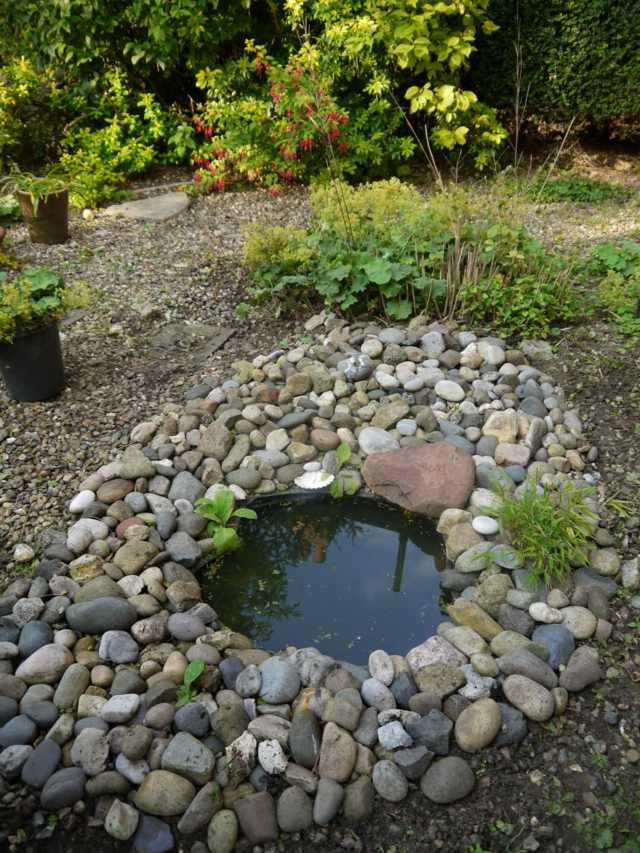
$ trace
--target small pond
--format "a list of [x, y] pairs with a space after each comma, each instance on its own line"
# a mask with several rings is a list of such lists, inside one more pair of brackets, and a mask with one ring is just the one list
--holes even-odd
[[381, 647], [391, 654], [403, 654], [432, 635], [443, 617], [440, 607], [440, 573], [445, 563], [443, 544], [432, 523], [420, 517], [413, 517], [390, 505], [369, 498], [344, 498], [337, 501], [326, 495], [310, 498], [280, 497], [251, 503], [258, 514], [257, 522], [242, 521], [240, 531], [245, 547], [227, 556], [202, 579], [205, 599], [219, 612], [225, 624], [248, 635], [257, 646], [274, 652], [293, 644], [298, 647], [314, 646], [329, 656], [359, 664], [366, 663], [370, 652]]

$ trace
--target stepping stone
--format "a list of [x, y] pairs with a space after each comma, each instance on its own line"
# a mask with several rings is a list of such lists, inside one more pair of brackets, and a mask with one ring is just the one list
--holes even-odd
[[144, 199], [111, 205], [106, 208], [104, 212], [106, 215], [150, 222], [163, 222], [178, 215], [187, 209], [190, 203], [189, 196], [183, 192], [169, 192], [163, 194]]

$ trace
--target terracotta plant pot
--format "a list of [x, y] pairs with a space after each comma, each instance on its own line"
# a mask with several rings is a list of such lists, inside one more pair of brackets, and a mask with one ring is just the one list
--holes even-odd
[[54, 244], [65, 243], [69, 236], [68, 227], [68, 190], [62, 191], [50, 194], [46, 199], [40, 200], [35, 209], [29, 193], [17, 191], [16, 196], [24, 218], [27, 223], [31, 241], [35, 243]]
[[60, 339], [57, 323], [17, 335], [11, 343], [0, 343], [0, 372], [4, 379], [11, 397], [20, 402], [32, 402], [49, 400], [60, 392], [64, 385], [64, 372]]

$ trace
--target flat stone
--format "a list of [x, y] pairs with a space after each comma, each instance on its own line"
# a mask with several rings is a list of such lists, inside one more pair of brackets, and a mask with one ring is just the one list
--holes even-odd
[[327, 826], [337, 815], [344, 798], [344, 790], [341, 785], [333, 779], [325, 778], [321, 778], [318, 783], [313, 809], [313, 819], [316, 824], [320, 826]]
[[344, 792], [344, 817], [348, 822], [359, 823], [369, 820], [373, 807], [373, 785], [371, 779], [367, 776], [361, 776], [353, 782], [347, 786]]
[[100, 712], [100, 717], [108, 723], [118, 725], [129, 722], [137, 712], [140, 706], [140, 695], [133, 693], [131, 694], [121, 694], [116, 696], [112, 696], [102, 708]]
[[440, 636], [433, 636], [408, 652], [405, 659], [414, 673], [428, 665], [436, 663], [443, 663], [455, 666], [461, 666], [467, 662], [467, 657], [446, 639]]
[[116, 552], [113, 562], [125, 575], [138, 574], [147, 564], [151, 560], [158, 554], [158, 548], [150, 542], [144, 541], [131, 540], [127, 542]]
[[452, 445], [442, 442], [367, 456], [363, 470], [364, 480], [374, 493], [412, 512], [436, 518], [447, 508], [462, 508], [466, 505], [475, 481], [475, 466], [470, 456]]
[[526, 719], [521, 711], [506, 703], [499, 703], [502, 720], [501, 730], [492, 745], [496, 748], [520, 743], [526, 736], [528, 729]]
[[586, 608], [578, 606], [569, 606], [562, 609], [560, 612], [562, 616], [562, 623], [572, 635], [575, 639], [587, 639], [592, 636], [595, 632], [597, 624], [597, 618], [591, 611]]
[[381, 455], [387, 456], [389, 452], [398, 451], [399, 447], [399, 442], [383, 429], [371, 426], [367, 426], [362, 429], [358, 436], [358, 443], [361, 450], [369, 458], [375, 457]]
[[184, 192], [169, 192], [143, 199], [110, 205], [104, 209], [103, 214], [109, 216], [156, 223], [166, 221], [178, 215], [188, 209], [190, 202], [189, 196]]

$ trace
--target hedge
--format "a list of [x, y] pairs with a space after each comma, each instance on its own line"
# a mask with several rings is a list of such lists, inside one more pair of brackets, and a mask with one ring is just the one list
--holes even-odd
[[520, 28], [524, 62], [523, 93], [529, 86], [528, 115], [550, 122], [564, 122], [575, 115], [579, 120], [613, 128], [613, 135], [628, 136], [640, 133], [640, 0], [492, 0], [488, 15], [500, 28], [498, 32], [478, 38], [478, 48], [470, 74], [472, 86], [483, 100], [502, 109], [513, 110], [516, 67], [514, 45], [517, 33], [517, 11], [519, 6]]

